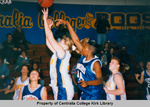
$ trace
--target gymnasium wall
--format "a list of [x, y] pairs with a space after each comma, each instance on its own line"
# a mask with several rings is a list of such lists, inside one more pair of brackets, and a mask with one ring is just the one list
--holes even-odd
[[[64, 4], [54, 3], [49, 9], [49, 17], [53, 20], [55, 20], [59, 18], [64, 19], [69, 21], [74, 29], [78, 35], [80, 39], [87, 37], [88, 37], [92, 40], [97, 40], [96, 37], [97, 37], [96, 30], [94, 26], [96, 19], [100, 14], [100, 13], [104, 13], [106, 19], [110, 22], [111, 28], [111, 29], [107, 36], [107, 40], [111, 40], [112, 42], [117, 43], [121, 45], [129, 43], [127, 44], [130, 46], [134, 46], [130, 43], [135, 43], [137, 36], [138, 36], [144, 33], [149, 34], [150, 26], [150, 7], [147, 5], [140, 4], [136, 5], [132, 5], [121, 4], [121, 2], [120, 3], [121, 5], [99, 5], [91, 4], [93, 5], [85, 4]], [[29, 41], [33, 44], [45, 44], [45, 36], [43, 27], [43, 23], [41, 10], [42, 8], [36, 3], [38, 2], [25, 2], [13, 1], [12, 4], [8, 5], [0, 5], [0, 43], [2, 43], [6, 38], [6, 34], [9, 33], [13, 33], [14, 30], [17, 24], [21, 24], [24, 31], [25, 31], [26, 39]], [[55, 25], [54, 25], [53, 30], [54, 34], [57, 29]], [[135, 51], [131, 49], [130, 53], [134, 53]]]

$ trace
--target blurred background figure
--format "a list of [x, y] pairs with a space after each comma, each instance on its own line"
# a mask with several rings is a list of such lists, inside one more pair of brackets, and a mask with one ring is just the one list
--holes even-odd
[[21, 48], [19, 48], [15, 47], [15, 45], [13, 41], [12, 35], [13, 34], [9, 33], [6, 35], [6, 40], [4, 41], [2, 45], [3, 45], [3, 54], [4, 62], [5, 64], [9, 64], [10, 62], [10, 58], [15, 58], [19, 56], [21, 52]]
[[38, 63], [34, 62], [33, 61], [32, 67], [30, 71], [35, 70], [37, 70], [39, 73], [40, 80], [39, 80], [41, 85], [44, 86], [43, 74], [40, 68], [39, 67]]
[[144, 62], [143, 61], [139, 61], [139, 62], [134, 71], [135, 71], [136, 74], [142, 74], [140, 73], [146, 69], [144, 65]]
[[19, 55], [14, 66], [14, 71], [17, 72], [21, 72], [22, 66], [23, 65], [29, 65], [29, 59], [25, 50], [24, 49], [21, 53], [20, 57]]
[[106, 21], [104, 14], [101, 14], [97, 19], [94, 25], [95, 25], [97, 33], [97, 43], [100, 45], [104, 45], [104, 44], [106, 41], [106, 35], [109, 31], [110, 29], [110, 25], [108, 21], [107, 19]]
[[105, 42], [104, 45], [104, 51], [106, 55], [110, 50], [110, 44], [107, 42]]
[[22, 29], [21, 25], [16, 26], [18, 27], [13, 31], [13, 40], [15, 44], [16, 47], [19, 48], [21, 47], [22, 44], [26, 50], [30, 49], [28, 47], [28, 43], [26, 39], [24, 31]]
[[0, 58], [0, 89], [3, 89], [4, 88], [3, 85], [5, 82], [5, 81], [9, 75], [10, 71], [7, 66], [3, 63], [2, 62], [2, 58]]

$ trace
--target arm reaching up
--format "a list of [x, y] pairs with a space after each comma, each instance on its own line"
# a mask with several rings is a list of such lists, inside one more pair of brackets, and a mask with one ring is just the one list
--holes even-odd
[[67, 25], [70, 35], [73, 41], [79, 50], [81, 52], [83, 48], [82, 44], [81, 44], [79, 39], [77, 35], [73, 29], [69, 22], [61, 19], [57, 19], [56, 21], [58, 21], [56, 25], [57, 26], [61, 24], [63, 24]]
[[47, 20], [48, 16], [48, 9], [47, 7], [45, 11], [45, 7], [42, 11], [43, 13], [43, 17], [45, 30], [46, 38], [46, 43], [49, 48], [53, 53], [56, 52], [57, 52], [58, 55], [61, 59], [65, 54], [65, 52], [62, 46], [57, 42], [53, 36], [53, 34], [51, 30], [51, 26], [53, 25], [53, 21], [50, 19]]

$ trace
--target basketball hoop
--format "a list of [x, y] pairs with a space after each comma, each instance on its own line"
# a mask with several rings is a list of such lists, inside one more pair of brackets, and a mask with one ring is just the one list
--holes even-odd
[[11, 0], [0, 0], [0, 4], [5, 5], [3, 4], [8, 4], [8, 5], [12, 3]]

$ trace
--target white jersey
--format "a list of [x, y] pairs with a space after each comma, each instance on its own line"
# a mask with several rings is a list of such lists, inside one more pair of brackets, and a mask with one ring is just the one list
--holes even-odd
[[15, 93], [13, 97], [13, 100], [18, 100], [19, 94], [20, 89], [24, 86], [29, 84], [29, 78], [28, 78], [24, 81], [22, 81], [22, 77], [18, 77], [17, 81], [16, 82], [16, 86]]
[[56, 100], [59, 99], [57, 95], [59, 94], [57, 93], [61, 91], [58, 90], [61, 88], [65, 89], [67, 97], [67, 100], [71, 100], [73, 98], [74, 94], [74, 88], [73, 86], [71, 77], [69, 73], [69, 65], [70, 67], [69, 63], [71, 55], [69, 52], [70, 51], [65, 51], [65, 55], [64, 57], [60, 59], [59, 57], [58, 59], [57, 53], [54, 53], [51, 59], [50, 64], [50, 79], [51, 77], [50, 86], [52, 87], [54, 95], [54, 99]]
[[[115, 73], [114, 75], [111, 75], [106, 83], [105, 88], [106, 86], [108, 90], [116, 90], [117, 88], [117, 87], [114, 81], [114, 77]], [[126, 93], [122, 94], [124, 95], [119, 95], [107, 94], [107, 100], [126, 100]], [[121, 76], [123, 75], [119, 72], [115, 74], [120, 74]], [[125, 84], [124, 81], [123, 79], [123, 84]], [[122, 78], [123, 78], [123, 77], [122, 76]]]

